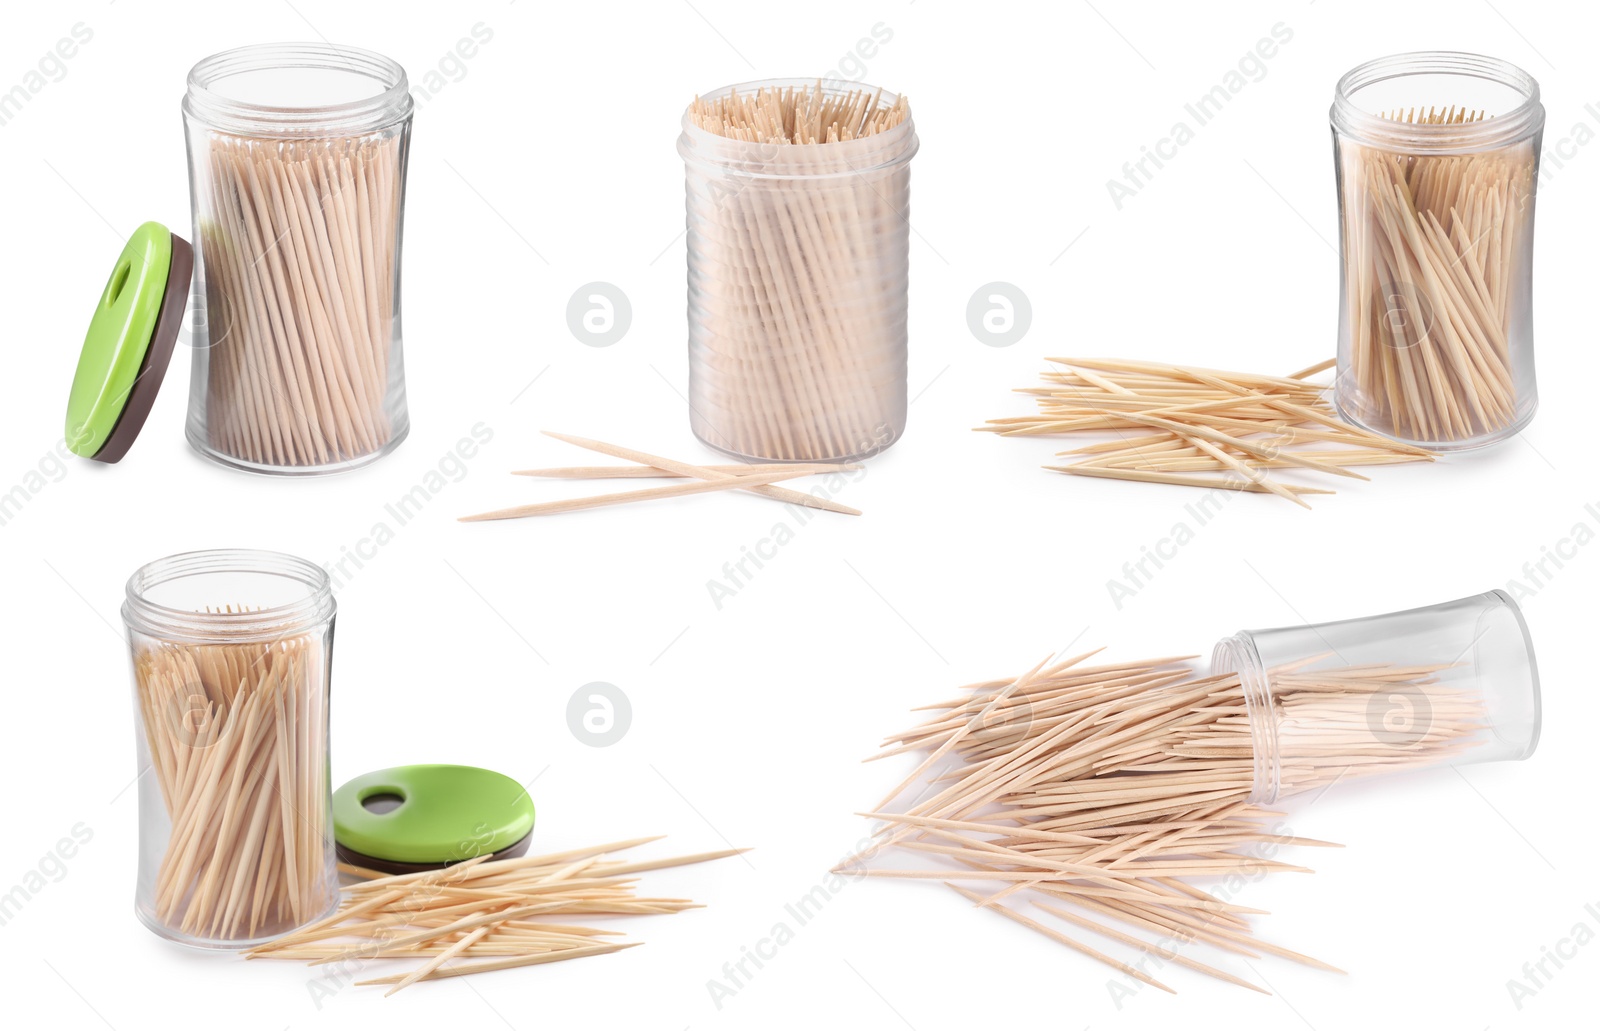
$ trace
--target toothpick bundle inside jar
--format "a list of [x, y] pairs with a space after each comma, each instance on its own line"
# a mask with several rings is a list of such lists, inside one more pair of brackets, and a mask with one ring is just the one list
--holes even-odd
[[702, 443], [734, 456], [764, 461], [833, 462], [862, 458], [888, 448], [905, 429], [906, 393], [909, 166], [918, 144], [906, 99], [870, 87], [795, 80], [773, 80], [729, 87], [695, 100], [686, 113], [678, 148], [686, 163], [691, 423]]
[[242, 949], [276, 937], [331, 912], [339, 897], [328, 772], [328, 686], [335, 606], [326, 572], [308, 561], [268, 551], [204, 551], [177, 555], [148, 564], [132, 575], [123, 609], [132, 654], [139, 764], [140, 854], [135, 911], [155, 933], [203, 949]]
[[298, 473], [334, 471], [366, 463], [396, 447], [408, 430], [401, 352], [399, 266], [404, 185], [412, 102], [404, 70], [388, 57], [326, 43], [247, 46], [205, 59], [191, 71], [184, 109], [189, 143], [195, 230], [197, 295], [188, 436], [195, 449], [213, 460], [259, 472]]
[[1471, 54], [1438, 52], [1397, 55], [1363, 64], [1340, 79], [1332, 112], [1341, 219], [1342, 267], [1337, 403], [1345, 418], [1394, 438], [1435, 450], [1459, 450], [1487, 445], [1514, 434], [1532, 418], [1537, 404], [1534, 374], [1531, 298], [1534, 205], [1543, 111], [1535, 79], [1507, 62]]

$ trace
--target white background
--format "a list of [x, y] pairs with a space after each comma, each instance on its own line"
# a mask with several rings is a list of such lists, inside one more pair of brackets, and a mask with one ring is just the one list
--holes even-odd
[[[1037, 468], [1062, 444], [974, 435], [972, 425], [1028, 408], [1016, 395], [1055, 354], [1113, 354], [1284, 373], [1333, 354], [1337, 273], [1335, 200], [1326, 112], [1339, 74], [1379, 54], [1427, 48], [1479, 50], [1522, 64], [1544, 85], [1551, 145], [1581, 123], [1600, 131], [1594, 12], [1573, 4], [1318, 3], [946, 5], [885, 0], [767, 4], [313, 3], [82, 3], [17, 5], [0, 36], [0, 88], [10, 88], [80, 21], [94, 36], [1, 132], [8, 357], [0, 406], [0, 490], [33, 485], [3, 528], [6, 661], [0, 892], [21, 881], [80, 822], [94, 837], [0, 932], [0, 1004], [20, 1021], [69, 1027], [561, 1027], [694, 1028], [1027, 1026], [1041, 1028], [1568, 1027], [1593, 1025], [1600, 945], [1585, 945], [1518, 1010], [1506, 985], [1581, 924], [1600, 932], [1600, 880], [1594, 876], [1594, 621], [1600, 547], [1586, 546], [1536, 585], [1522, 571], [1582, 524], [1600, 529], [1593, 437], [1595, 245], [1600, 147], [1582, 147], [1541, 186], [1535, 297], [1542, 410], [1526, 434], [1491, 451], [1426, 467], [1386, 467], [1301, 511], [1273, 497], [1240, 496], [1119, 610], [1105, 583], [1184, 520], [1189, 491], [1063, 478]], [[802, 928], [786, 913], [865, 832], [856, 816], [908, 769], [856, 762], [958, 684], [1017, 673], [1074, 642], [1125, 658], [1194, 651], [1235, 630], [1388, 611], [1505, 586], [1514, 578], [1537, 589], [1525, 601], [1545, 684], [1545, 738], [1532, 760], [1339, 788], [1291, 817], [1297, 832], [1349, 846], [1290, 854], [1319, 872], [1275, 875], [1248, 888], [1262, 935], [1350, 970], [1345, 978], [1275, 960], [1207, 959], [1275, 989], [1267, 998], [1174, 969], [1161, 975], [1180, 992], [1111, 1001], [1108, 970], [929, 884], [852, 881]], [[196, 547], [259, 546], [337, 562], [479, 422], [494, 439], [341, 588], [333, 706], [334, 783], [379, 766], [424, 761], [480, 763], [531, 782], [546, 850], [665, 832], [649, 854], [755, 845], [747, 860], [647, 876], [646, 891], [692, 895], [710, 908], [627, 924], [647, 947], [609, 957], [414, 987], [393, 1000], [353, 987], [315, 1006], [303, 967], [191, 954], [152, 937], [131, 914], [137, 808], [127, 663], [118, 610], [125, 577], [146, 560]], [[190, 235], [180, 100], [188, 67], [206, 54], [253, 42], [325, 37], [393, 55], [417, 82], [481, 22], [493, 39], [417, 111], [405, 227], [404, 330], [413, 432], [392, 457], [353, 475], [294, 482], [229, 472], [196, 458], [182, 438], [189, 355], [180, 351], [140, 441], [120, 466], [52, 462], [82, 329], [124, 235], [149, 218]], [[905, 438], [840, 495], [864, 517], [820, 515], [718, 611], [705, 584], [787, 513], [755, 496], [712, 495], [535, 521], [461, 525], [455, 516], [583, 489], [510, 477], [508, 469], [593, 460], [536, 432], [553, 428], [710, 462], [687, 428], [680, 111], [695, 92], [757, 77], [829, 74], [880, 23], [893, 34], [854, 74], [910, 96], [923, 148], [913, 164], [910, 422]], [[1281, 22], [1294, 34], [1252, 82], [1119, 212], [1105, 186]], [[1016, 284], [1032, 299], [1032, 328], [1014, 347], [986, 347], [967, 329], [967, 299], [992, 280]], [[615, 683], [632, 699], [632, 729], [608, 749], [576, 741], [564, 715], [569, 696], [590, 681]], [[571, 292], [599, 279], [631, 298], [633, 327], [611, 348], [585, 347], [565, 324]], [[783, 920], [796, 935], [719, 1010], [706, 985]]]

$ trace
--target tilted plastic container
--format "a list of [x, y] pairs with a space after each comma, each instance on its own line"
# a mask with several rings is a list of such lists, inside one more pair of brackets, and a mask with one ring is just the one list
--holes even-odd
[[1519, 608], [1507, 593], [1499, 590], [1430, 606], [1342, 621], [1241, 632], [1216, 644], [1211, 674], [1237, 674], [1242, 684], [1254, 766], [1252, 800], [1263, 804], [1346, 777], [1441, 765], [1525, 759], [1535, 751], [1541, 724], [1539, 681], [1531, 640]]

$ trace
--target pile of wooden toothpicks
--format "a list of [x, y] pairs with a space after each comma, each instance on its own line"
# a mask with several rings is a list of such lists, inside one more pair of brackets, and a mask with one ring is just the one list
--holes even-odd
[[977, 429], [1010, 437], [1098, 434], [1107, 438], [1057, 454], [1078, 460], [1045, 468], [1072, 475], [1275, 494], [1309, 509], [1304, 495], [1333, 493], [1328, 489], [1281, 481], [1270, 474], [1279, 471], [1366, 480], [1354, 467], [1433, 460], [1433, 455], [1424, 449], [1387, 438], [1342, 421], [1326, 396], [1328, 387], [1309, 378], [1334, 366], [1332, 359], [1283, 377], [1152, 362], [1104, 358], [1051, 358], [1062, 369], [1043, 372], [1044, 385], [1017, 391], [1037, 398], [1037, 414], [993, 419]]
[[390, 876], [341, 864], [341, 872], [363, 879], [345, 887], [338, 911], [246, 953], [247, 958], [277, 958], [361, 968], [378, 961], [422, 960], [408, 971], [359, 979], [357, 985], [387, 985], [391, 995], [412, 983], [614, 953], [643, 943], [607, 940], [618, 932], [552, 921], [577, 915], [646, 915], [675, 913], [701, 907], [687, 899], [635, 895], [636, 873], [727, 858], [747, 850], [733, 849], [655, 860], [622, 862], [607, 856], [659, 839], [647, 837], [544, 855], [497, 860], [484, 856], [438, 870]]
[[741, 490], [785, 503], [850, 515], [861, 515], [859, 510], [829, 499], [824, 493], [806, 493], [774, 485], [781, 481], [817, 475], [846, 473], [863, 468], [858, 464], [812, 464], [798, 463], [706, 465], [692, 464], [598, 441], [544, 430], [545, 435], [580, 447], [637, 463], [632, 466], [590, 466], [517, 470], [516, 475], [566, 479], [688, 478], [694, 482], [572, 499], [530, 504], [462, 517], [463, 522], [496, 520], [555, 514], [600, 507], [728, 490]]
[[[888, 737], [878, 758], [922, 753], [924, 759], [867, 816], [880, 822], [875, 845], [846, 860], [837, 870], [860, 875], [944, 882], [962, 897], [1147, 985], [1173, 992], [1150, 972], [1174, 964], [1264, 994], [1267, 989], [1214, 964], [1269, 955], [1330, 971], [1338, 968], [1260, 938], [1249, 919], [1264, 912], [1238, 903], [1239, 889], [1268, 872], [1311, 872], [1274, 856], [1286, 846], [1330, 846], [1292, 833], [1282, 813], [1257, 802], [1258, 754], [1250, 708], [1239, 673], [1199, 674], [1183, 656], [1089, 665], [1090, 652], [1060, 661], [1046, 659], [1021, 676], [972, 684], [944, 701], [918, 708], [927, 717], [918, 725]], [[1448, 663], [1311, 667], [1323, 655], [1267, 670], [1272, 700], [1285, 728], [1273, 753], [1282, 796], [1319, 792], [1337, 782], [1449, 762], [1475, 746], [1484, 724], [1484, 701], [1473, 689], [1445, 680]], [[1370, 714], [1398, 693], [1427, 705], [1431, 721], [1421, 737], [1374, 734]], [[1067, 933], [1058, 920], [1093, 935], [1096, 945]], [[886, 853], [914, 864], [866, 865]], [[974, 932], [955, 930], [968, 945]]]

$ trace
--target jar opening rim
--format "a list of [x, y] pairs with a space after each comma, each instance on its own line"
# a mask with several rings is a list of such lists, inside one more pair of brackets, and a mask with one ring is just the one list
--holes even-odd
[[[321, 133], [374, 131], [410, 116], [414, 106], [405, 69], [391, 58], [362, 48], [332, 43], [274, 43], [249, 45], [214, 54], [197, 62], [190, 71], [184, 107], [188, 114], [214, 128], [247, 133], [303, 135]], [[355, 96], [297, 101], [286, 92], [282, 99], [272, 101], [237, 95], [227, 88], [228, 81], [271, 73], [293, 74], [297, 72], [321, 73], [325, 78], [344, 77], [353, 82], [365, 81], [371, 88]]]
[[[1332, 127], [1341, 135], [1365, 144], [1396, 149], [1454, 153], [1478, 150], [1519, 141], [1542, 129], [1545, 114], [1537, 80], [1522, 68], [1504, 60], [1475, 53], [1455, 51], [1419, 51], [1381, 57], [1354, 67], [1338, 80], [1330, 116]], [[1358, 104], [1355, 96], [1364, 89], [1387, 80], [1426, 75], [1477, 78], [1508, 88], [1521, 97], [1512, 107], [1475, 122], [1434, 124], [1397, 121], [1373, 112]]]
[[[242, 641], [299, 633], [329, 620], [336, 609], [330, 579], [325, 569], [307, 560], [281, 552], [246, 549], [221, 549], [184, 552], [152, 561], [137, 569], [126, 583], [123, 617], [130, 629], [165, 638]], [[150, 593], [160, 586], [187, 578], [229, 574], [268, 577], [294, 582], [305, 588], [298, 598], [271, 605], [236, 610], [210, 611], [175, 606], [154, 600]], [[218, 605], [250, 605], [250, 598], [218, 599]]]
[[1255, 804], [1270, 805], [1276, 802], [1282, 791], [1280, 745], [1277, 726], [1278, 714], [1270, 678], [1249, 631], [1241, 631], [1231, 637], [1222, 639], [1214, 646], [1210, 675], [1235, 674], [1239, 679], [1251, 741], [1252, 787], [1248, 800]]

